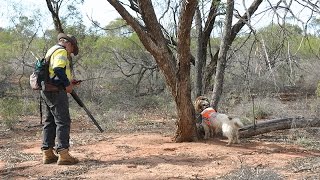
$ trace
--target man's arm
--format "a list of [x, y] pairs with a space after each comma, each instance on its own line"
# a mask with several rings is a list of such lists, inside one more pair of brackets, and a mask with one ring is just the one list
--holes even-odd
[[66, 72], [65, 74], [65, 69], [60, 67], [57, 67], [53, 69], [55, 74], [59, 79], [63, 86], [66, 87], [70, 85], [70, 82], [68, 78], [67, 77]]

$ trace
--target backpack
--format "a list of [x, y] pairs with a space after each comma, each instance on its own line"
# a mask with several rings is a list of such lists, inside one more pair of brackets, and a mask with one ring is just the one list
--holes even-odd
[[[63, 49], [62, 45], [61, 47], [58, 47], [52, 51], [51, 55], [45, 58], [39, 59], [36, 60], [33, 73], [29, 76], [30, 85], [33, 90], [40, 90], [46, 91], [48, 89], [54, 89], [55, 86], [53, 85], [50, 86], [51, 88], [46, 87], [50, 84], [49, 81], [50, 77], [49, 76], [49, 67], [51, 56], [55, 51], [59, 49]], [[40, 125], [42, 125], [42, 98], [40, 92], [40, 91], [39, 92], [39, 103], [40, 121]]]
[[44, 83], [48, 82], [49, 78], [49, 65], [50, 57], [49, 55], [48, 62], [45, 58], [39, 59], [36, 60], [33, 73], [30, 76], [30, 85], [33, 90], [41, 90]]
[[[49, 80], [49, 63], [51, 55], [50, 57], [49, 55], [48, 62], [45, 58], [39, 59], [36, 60], [34, 70], [29, 79], [31, 88], [34, 90], [41, 90], [45, 88], [42, 88], [42, 84], [43, 84]], [[39, 103], [40, 121], [40, 125], [42, 125], [42, 98], [40, 92], [40, 91], [39, 92]]]
[[[51, 56], [56, 50], [60, 49], [64, 49], [64, 47], [60, 46], [58, 47], [52, 51], [51, 55], [47, 57], [46, 58], [38, 59], [36, 60], [33, 73], [30, 75], [29, 79], [31, 88], [34, 90], [45, 90], [47, 86], [49, 83], [50, 78], [49, 75], [49, 68], [50, 60]], [[51, 85], [50, 87], [52, 87]], [[48, 87], [47, 89], [49, 89]]]

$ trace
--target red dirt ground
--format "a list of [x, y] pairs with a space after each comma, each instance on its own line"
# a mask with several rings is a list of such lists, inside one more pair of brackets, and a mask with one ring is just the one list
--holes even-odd
[[255, 172], [266, 170], [276, 173], [283, 179], [305, 179], [309, 177], [318, 177], [320, 164], [311, 168], [298, 168], [293, 166], [292, 161], [299, 159], [320, 157], [320, 152], [308, 150], [298, 146], [282, 142], [275, 142], [262, 140], [258, 138], [242, 139], [242, 143], [238, 145], [226, 146], [226, 140], [216, 138], [206, 141], [183, 143], [176, 143], [172, 141], [174, 131], [170, 134], [148, 131], [129, 133], [111, 133], [107, 132], [101, 133], [91, 124], [86, 120], [73, 122], [71, 137], [71, 153], [80, 160], [80, 164], [69, 166], [59, 166], [55, 164], [45, 165], [41, 164], [41, 153], [40, 149], [41, 139], [41, 127], [28, 127], [28, 125], [36, 124], [37, 118], [30, 118], [20, 122], [14, 130], [0, 130], [0, 179], [114, 179], [194, 179], [223, 179], [224, 176], [231, 173], [235, 170], [239, 170], [250, 167]]

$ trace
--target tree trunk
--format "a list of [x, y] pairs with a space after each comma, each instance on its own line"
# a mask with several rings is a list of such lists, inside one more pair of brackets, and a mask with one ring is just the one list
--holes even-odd
[[302, 117], [299, 117], [295, 118], [288, 118], [278, 119], [266, 121], [259, 123], [256, 124], [256, 126], [252, 125], [250, 126], [246, 126], [240, 129], [240, 137], [244, 138], [251, 137], [257, 135], [274, 131], [295, 128], [316, 127], [320, 127], [320, 119], [316, 118], [312, 119], [306, 119]]
[[203, 78], [203, 70], [206, 60], [206, 55], [204, 55], [205, 51], [205, 49], [203, 49], [203, 44], [202, 21], [201, 14], [198, 6], [196, 10], [195, 20], [195, 24], [197, 32], [197, 53], [196, 70], [195, 89], [196, 97], [202, 95], [203, 91], [203, 86], [202, 82]]
[[233, 13], [234, 5], [234, 0], [227, 0], [227, 4], [228, 4], [226, 11], [226, 17], [222, 39], [218, 56], [217, 68], [214, 85], [213, 93], [211, 101], [211, 105], [214, 109], [218, 110], [218, 103], [220, 99], [222, 93], [224, 78], [224, 74], [226, 66], [227, 57], [227, 53], [230, 48], [230, 44], [231, 46], [232, 42], [230, 39], [232, 24]]
[[[201, 17], [200, 9], [199, 5], [196, 12], [196, 21], [195, 19], [198, 37], [197, 42], [197, 54], [196, 73], [195, 88], [196, 93], [196, 97], [202, 95], [206, 93], [205, 89], [206, 89], [204, 78], [204, 74], [206, 73], [205, 68], [207, 61], [207, 50], [211, 32], [212, 32], [216, 17], [218, 14], [217, 12], [219, 4], [220, 4], [220, 0], [212, 0], [210, 10], [206, 20], [204, 28], [202, 28], [202, 19], [205, 17]], [[212, 77], [212, 73], [210, 77], [211, 78]]]
[[62, 2], [57, 2], [49, 0], [46, 0], [47, 6], [48, 8], [51, 13], [55, 28], [58, 33], [63, 33], [64, 31], [60, 20], [59, 13], [60, 7]]
[[143, 45], [153, 56], [164, 76], [168, 87], [169, 88], [177, 106], [178, 115], [177, 128], [175, 140], [177, 142], [193, 141], [197, 139], [196, 137], [197, 133], [194, 118], [195, 120], [195, 115], [191, 99], [191, 89], [190, 66], [191, 53], [190, 50], [190, 36], [191, 26], [194, 14], [198, 1], [196, 0], [182, 1], [178, 31], [177, 56], [175, 57], [169, 47], [155, 13], [151, 0], [141, 0], [137, 1], [137, 11], [141, 16], [143, 23], [141, 23], [128, 12], [118, 0], [107, 0], [118, 12], [127, 23], [134, 29]]
[[190, 60], [191, 56], [190, 49], [191, 40], [190, 35], [193, 18], [197, 4], [197, 0], [192, 1], [185, 1], [181, 7], [181, 13], [179, 23], [178, 32], [177, 57], [179, 61], [178, 65], [177, 80], [177, 90], [175, 98], [175, 101], [177, 105], [178, 117], [179, 118], [177, 123], [178, 127], [176, 133], [175, 142], [197, 141], [197, 132], [195, 124], [195, 112], [191, 98], [191, 82], [190, 71], [191, 67]]
[[210, 91], [212, 91], [211, 82], [211, 80], [214, 74], [216, 74], [216, 69], [218, 58], [219, 50], [216, 51], [214, 55], [211, 59], [210, 63], [209, 64], [206, 68], [204, 74], [204, 93], [206, 93]]
[[[217, 108], [223, 88], [223, 84], [224, 76], [225, 65], [227, 56], [227, 52], [222, 52], [224, 51], [228, 51], [237, 34], [242, 28], [251, 16], [258, 8], [262, 2], [264, 0], [255, 0], [250, 6], [247, 11], [234, 26], [230, 29], [231, 26], [230, 23], [232, 20], [234, 2], [232, 0], [228, 0], [227, 3], [228, 4], [227, 9], [227, 13], [226, 17], [224, 34], [222, 42], [220, 48], [218, 58], [216, 73], [213, 92], [212, 97], [212, 107], [217, 109]], [[210, 63], [210, 65], [214, 65], [216, 63]], [[207, 79], [212, 77], [205, 77]]]

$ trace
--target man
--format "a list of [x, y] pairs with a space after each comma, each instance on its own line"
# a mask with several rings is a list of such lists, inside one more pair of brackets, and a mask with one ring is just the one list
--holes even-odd
[[[69, 105], [67, 93], [71, 93], [73, 89], [72, 76], [70, 66], [71, 55], [77, 55], [79, 50], [76, 38], [74, 36], [61, 33], [59, 33], [57, 38], [58, 40], [58, 44], [49, 49], [45, 57], [50, 57], [49, 74], [49, 82], [57, 87], [55, 90], [45, 90], [41, 91], [41, 95], [45, 102], [47, 107], [46, 117], [44, 122], [43, 131], [42, 149], [43, 155], [43, 163], [48, 164], [57, 162], [58, 165], [71, 165], [80, 162], [77, 158], [72, 157], [69, 153], [70, 126], [71, 122], [69, 111]], [[58, 155], [57, 157], [54, 152], [55, 140], [57, 140], [56, 151]]]

